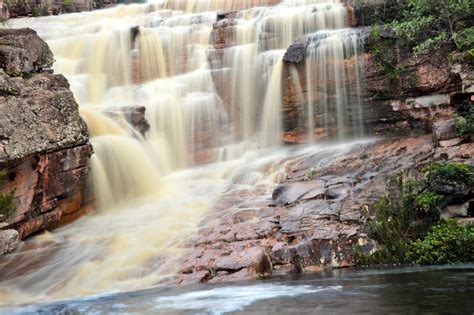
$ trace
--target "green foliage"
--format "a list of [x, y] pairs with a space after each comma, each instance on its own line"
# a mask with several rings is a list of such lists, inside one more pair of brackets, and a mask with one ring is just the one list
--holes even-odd
[[370, 95], [372, 100], [397, 99], [402, 99], [407, 98], [404, 91], [394, 88], [398, 86], [400, 79], [410, 80], [406, 75], [407, 72], [404, 66], [400, 65], [398, 60], [399, 56], [396, 48], [397, 40], [392, 36], [382, 36], [382, 33], [390, 33], [392, 32], [388, 26], [379, 24], [373, 26], [369, 35], [366, 40], [366, 50], [371, 53], [374, 58], [374, 64], [378, 71], [386, 76], [388, 80], [387, 85], [391, 87], [384, 91]]
[[[0, 215], [2, 215], [6, 218], [7, 218], [12, 215], [15, 211], [16, 210], [14, 202], [14, 190], [8, 193], [4, 194], [0, 194]], [[0, 183], [1, 185], [1, 181], [6, 174], [6, 172], [4, 171], [0, 171]]]
[[458, 163], [436, 162], [422, 169], [419, 179], [409, 178], [403, 173], [393, 177], [389, 183], [389, 192], [374, 205], [375, 219], [368, 223], [368, 236], [380, 243], [381, 249], [369, 256], [356, 253], [356, 260], [359, 265], [376, 264], [409, 263], [417, 262], [418, 256], [414, 255], [411, 246], [412, 241], [424, 238], [433, 226], [439, 222], [440, 212], [446, 205], [446, 197], [439, 193], [439, 188], [448, 185], [458, 187], [472, 187], [474, 183], [474, 172], [471, 166]]
[[464, 140], [468, 141], [471, 141], [474, 137], [474, 106], [471, 104], [469, 104], [469, 109], [465, 115], [460, 115], [455, 118], [456, 126], [459, 137], [460, 135]]
[[426, 53], [433, 49], [439, 48], [443, 45], [459, 42], [458, 49], [472, 49], [472, 31], [467, 31], [472, 27], [473, 19], [472, 9], [474, 6], [474, 0], [408, 0], [407, 6], [403, 13], [403, 17], [392, 23], [395, 28], [398, 35], [406, 39], [413, 48], [413, 52], [417, 55]]
[[63, 4], [65, 7], [69, 7], [73, 6], [74, 2], [74, 0], [63, 0]]
[[474, 225], [459, 226], [454, 219], [450, 220], [441, 222], [437, 225], [433, 226], [424, 239], [418, 239], [411, 244], [407, 255], [407, 259], [418, 264], [446, 264], [451, 263], [474, 262]]
[[447, 185], [455, 186], [470, 187], [474, 185], [474, 171], [472, 167], [466, 164], [458, 163], [435, 162], [429, 166], [423, 169], [423, 171], [430, 189], [432, 189], [440, 185], [442, 186]]
[[462, 51], [468, 51], [472, 58], [473, 56], [474, 58], [474, 26], [465, 29], [457, 33], [453, 36], [455, 43], [458, 49]]

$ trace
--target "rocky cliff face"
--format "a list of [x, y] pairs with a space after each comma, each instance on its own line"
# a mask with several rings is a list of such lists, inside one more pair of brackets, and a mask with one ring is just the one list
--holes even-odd
[[89, 170], [88, 161], [92, 151], [88, 138], [87, 127], [79, 115], [78, 108], [66, 79], [61, 75], [50, 74], [53, 61], [53, 56], [46, 43], [37, 36], [36, 32], [29, 29], [9, 30], [0, 30], [0, 110], [2, 114], [0, 118], [0, 169], [7, 173], [0, 188], [3, 193], [14, 191], [14, 202], [17, 210], [2, 223], [2, 229], [16, 229], [21, 240], [38, 231], [52, 228], [63, 222], [71, 220], [78, 216], [82, 208], [82, 196]]
[[[224, 194], [212, 212], [202, 220], [198, 234], [186, 243], [189, 253], [181, 261], [180, 274], [173, 282], [186, 284], [196, 282], [217, 282], [319, 270], [329, 267], [345, 267], [354, 265], [353, 245], [358, 245], [369, 254], [377, 245], [367, 237], [364, 224], [371, 215], [369, 209], [386, 191], [386, 185], [392, 175], [402, 171], [410, 172], [437, 159], [473, 164], [473, 143], [462, 143], [456, 133], [456, 127], [452, 118], [460, 101], [472, 99], [473, 69], [469, 64], [449, 60], [442, 51], [428, 58], [416, 58], [410, 55], [389, 30], [377, 38], [377, 43], [371, 42], [371, 29], [365, 27], [381, 21], [393, 19], [389, 10], [401, 1], [346, 1], [351, 26], [360, 28], [367, 38], [365, 51], [357, 62], [354, 58], [346, 60], [349, 65], [361, 62], [366, 80], [360, 94], [364, 114], [362, 122], [368, 134], [384, 134], [408, 137], [388, 139], [374, 144], [367, 144], [338, 157], [329, 165], [316, 167], [319, 157], [315, 155], [288, 162], [289, 174], [284, 182], [273, 190], [260, 187], [251, 191], [245, 188], [230, 195]], [[308, 84], [305, 79], [305, 61], [309, 38], [302, 36], [291, 45], [284, 56], [285, 68], [283, 76], [283, 114], [285, 133], [282, 137], [289, 142], [305, 141], [306, 137], [292, 131], [299, 127], [301, 114], [307, 106]], [[212, 36], [215, 50], [210, 57], [216, 70], [213, 74], [217, 90], [224, 101], [229, 98], [225, 69], [221, 71], [224, 49], [235, 45], [235, 13], [222, 14], [214, 28]], [[397, 69], [396, 73], [387, 72], [369, 46], [382, 45], [391, 66]], [[331, 134], [331, 130], [320, 130], [316, 136], [324, 138]], [[452, 205], [457, 209], [462, 205]]]

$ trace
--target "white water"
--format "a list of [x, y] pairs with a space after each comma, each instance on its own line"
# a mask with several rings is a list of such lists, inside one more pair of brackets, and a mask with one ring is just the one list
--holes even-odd
[[[287, 0], [278, 5], [265, 7], [265, 1], [170, 1], [162, 0], [150, 4], [122, 6], [94, 12], [11, 21], [14, 27], [32, 27], [47, 41], [55, 56], [54, 70], [68, 78], [82, 115], [88, 124], [95, 153], [91, 160], [92, 176], [97, 198], [98, 211], [70, 225], [35, 238], [24, 245], [22, 249], [1, 259], [0, 269], [7, 271], [1, 275], [0, 298], [4, 303], [69, 297], [115, 291], [135, 290], [164, 282], [176, 272], [176, 262], [183, 253], [181, 242], [197, 231], [197, 224], [223, 192], [259, 186], [265, 193], [262, 198], [269, 199], [274, 186], [285, 178], [287, 161], [301, 158], [309, 152], [291, 152], [281, 147], [282, 127], [281, 114], [283, 62], [282, 57], [286, 48], [299, 36], [325, 30], [335, 30], [346, 26], [346, 10], [339, 1]], [[245, 9], [237, 14], [236, 45], [225, 49], [220, 66], [214, 65], [216, 52], [211, 41], [211, 32], [217, 17], [216, 10]], [[144, 138], [123, 120], [113, 120], [103, 113], [104, 109], [137, 104], [144, 105], [151, 128]], [[229, 99], [223, 99], [218, 91], [215, 76], [218, 71], [228, 72]], [[347, 38], [338, 35], [324, 40], [340, 44], [331, 46], [334, 53], [333, 60], [345, 57], [338, 49], [346, 49]], [[331, 155], [346, 151], [350, 145], [327, 147], [315, 147], [310, 150]], [[339, 114], [345, 105], [341, 100], [334, 111]], [[337, 118], [338, 128], [345, 128], [345, 120]], [[218, 163], [195, 167], [204, 161], [218, 161]], [[137, 25], [140, 31], [136, 37], [132, 31]], [[336, 94], [343, 90], [337, 82]]]

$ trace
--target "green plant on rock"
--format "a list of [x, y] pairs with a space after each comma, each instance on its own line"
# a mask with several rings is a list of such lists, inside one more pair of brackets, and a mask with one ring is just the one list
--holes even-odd
[[356, 261], [358, 265], [375, 264], [410, 263], [418, 262], [418, 257], [413, 252], [412, 242], [416, 240], [423, 240], [433, 226], [439, 222], [441, 210], [445, 208], [447, 198], [441, 193], [446, 186], [455, 187], [459, 189], [471, 189], [474, 185], [474, 171], [472, 166], [458, 163], [434, 162], [429, 166], [422, 169], [418, 178], [410, 178], [403, 172], [391, 178], [388, 187], [388, 193], [384, 196], [374, 205], [375, 219], [368, 222], [368, 233], [370, 237], [378, 242], [381, 247], [378, 251], [368, 256], [356, 251]]
[[471, 141], [474, 137], [474, 107], [472, 104], [468, 104], [469, 108], [464, 115], [459, 115], [455, 118], [456, 126], [457, 131], [459, 136], [461, 136], [464, 140], [469, 141]]
[[[5, 218], [7, 218], [12, 215], [15, 211], [16, 210], [14, 202], [14, 190], [11, 191], [5, 194], [0, 194], [0, 215], [4, 217]], [[4, 171], [0, 171], [0, 185], [2, 182], [2, 180], [6, 174], [7, 173], [3, 170]]]
[[444, 264], [470, 262], [474, 262], [474, 225], [468, 225], [462, 226], [457, 224], [455, 220], [451, 219], [447, 221], [443, 221], [432, 227], [424, 239], [418, 239], [411, 244], [407, 253], [407, 259], [418, 264], [426, 264], [430, 265], [437, 264]]
[[459, 186], [463, 188], [470, 187], [474, 186], [474, 172], [473, 167], [467, 164], [457, 163], [437, 162], [433, 162], [430, 166], [423, 168], [424, 175], [426, 179], [425, 180], [427, 186], [426, 189], [436, 189], [436, 187], [449, 185], [452, 186]]
[[63, 0], [63, 5], [66, 7], [72, 7], [74, 3], [74, 0]]

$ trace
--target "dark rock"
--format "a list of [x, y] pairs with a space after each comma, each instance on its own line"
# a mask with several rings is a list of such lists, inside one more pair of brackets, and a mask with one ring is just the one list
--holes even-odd
[[327, 199], [331, 199], [335, 200], [342, 199], [346, 198], [349, 194], [349, 192], [347, 188], [343, 184], [339, 184], [337, 185], [333, 185], [326, 189], [325, 194]]
[[225, 12], [218, 12], [217, 15], [217, 20], [218, 22], [225, 19], [233, 19], [237, 17], [238, 12], [236, 11], [229, 11]]
[[308, 181], [304, 182], [299, 182], [279, 185], [273, 192], [272, 197], [276, 205], [287, 205], [292, 204], [299, 201], [304, 200], [316, 198], [323, 196], [325, 192], [324, 186], [324, 182], [320, 181]]
[[306, 51], [310, 41], [310, 37], [306, 36], [305, 37], [301, 37], [297, 39], [294, 43], [292, 43], [286, 51], [283, 57], [283, 61], [290, 63], [300, 63], [304, 61], [306, 55]]
[[117, 119], [122, 117], [133, 127], [139, 132], [143, 135], [151, 128], [145, 115], [146, 107], [138, 105], [132, 105], [130, 106], [125, 106], [114, 108], [107, 108], [106, 110], [102, 111], [109, 116]]

